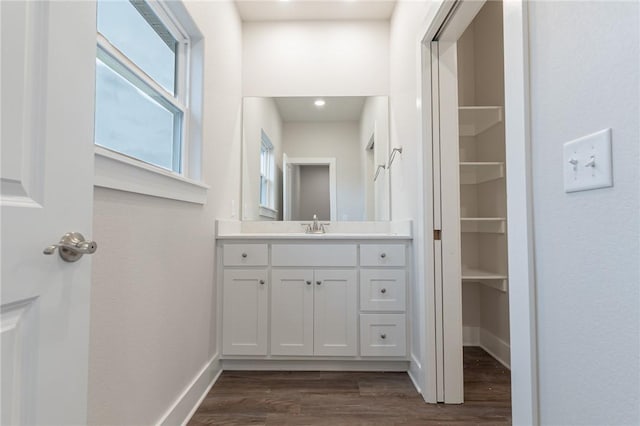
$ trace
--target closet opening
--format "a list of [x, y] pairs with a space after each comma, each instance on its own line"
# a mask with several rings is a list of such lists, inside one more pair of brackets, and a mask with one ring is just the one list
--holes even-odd
[[[423, 101], [425, 152], [425, 164], [433, 166], [424, 178], [429, 196], [425, 204], [425, 238], [433, 242], [425, 247], [427, 258], [433, 258], [432, 270], [428, 271], [427, 290], [432, 291], [433, 321], [432, 351], [426, 356], [433, 374], [427, 378], [426, 400], [430, 402], [461, 403], [472, 400], [474, 396], [465, 393], [464, 382], [482, 380], [500, 403], [511, 404], [510, 368], [511, 364], [510, 265], [509, 226], [512, 222], [509, 212], [516, 211], [513, 223], [528, 224], [527, 195], [514, 197], [517, 203], [510, 203], [506, 193], [528, 186], [525, 166], [514, 171], [510, 169], [514, 152], [526, 154], [516, 158], [518, 167], [527, 162], [526, 151], [526, 90], [521, 91], [526, 77], [522, 43], [518, 46], [505, 37], [505, 28], [512, 34], [525, 33], [522, 5], [497, 1], [480, 2], [460, 0], [440, 7], [423, 40]], [[467, 377], [464, 366], [484, 362], [491, 365], [489, 376]], [[529, 288], [531, 281], [521, 279], [518, 283], [518, 306], [531, 303]], [[519, 365], [530, 364], [534, 354], [532, 346], [519, 346]], [[528, 258], [528, 247], [516, 243], [515, 257], [520, 261]], [[535, 384], [530, 376], [524, 380], [518, 376], [525, 388], [520, 396], [527, 396]], [[528, 310], [518, 317], [517, 327], [521, 329], [531, 323]], [[530, 271], [518, 262], [515, 275], [520, 279]], [[520, 75], [508, 75], [505, 84], [505, 65], [508, 70], [516, 68]], [[519, 342], [534, 338], [531, 327]], [[508, 142], [505, 134], [517, 135]], [[430, 224], [438, 238], [431, 236]], [[533, 367], [529, 365], [524, 373], [528, 374]], [[512, 102], [506, 109], [505, 98]], [[517, 112], [510, 116], [505, 111]]]

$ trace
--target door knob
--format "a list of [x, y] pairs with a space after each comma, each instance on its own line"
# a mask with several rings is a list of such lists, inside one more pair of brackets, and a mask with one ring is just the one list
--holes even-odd
[[97, 249], [97, 244], [93, 241], [86, 241], [82, 234], [78, 232], [68, 232], [61, 238], [59, 243], [47, 247], [42, 251], [46, 255], [51, 255], [58, 249], [59, 254], [62, 259], [67, 262], [74, 262], [80, 259], [85, 254], [93, 254]]

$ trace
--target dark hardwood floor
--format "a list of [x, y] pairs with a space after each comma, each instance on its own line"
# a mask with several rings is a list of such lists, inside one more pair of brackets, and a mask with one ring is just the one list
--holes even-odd
[[432, 425], [511, 425], [510, 372], [480, 348], [466, 346], [464, 355], [465, 403], [460, 405], [426, 404], [417, 393], [406, 373], [338, 372], [224, 372], [189, 422], [190, 426], [213, 425]]

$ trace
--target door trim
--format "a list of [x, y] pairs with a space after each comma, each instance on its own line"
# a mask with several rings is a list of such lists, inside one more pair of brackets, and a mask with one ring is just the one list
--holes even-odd
[[[334, 221], [338, 220], [337, 215], [337, 188], [336, 165], [336, 157], [287, 157], [287, 165], [320, 165], [329, 167], [329, 175], [330, 205], [330, 220]], [[287, 219], [286, 216], [284, 220], [291, 220], [291, 218]], [[283, 200], [287, 195], [283, 194]], [[288, 214], [291, 214], [290, 210]]]
[[[512, 419], [514, 424], [539, 424], [538, 372], [536, 322], [536, 295], [534, 261], [532, 180], [531, 175], [529, 90], [528, 31], [527, 3], [523, 0], [503, 0], [505, 79], [505, 112], [506, 160], [509, 165], [506, 176], [507, 186], [508, 245], [510, 290], [509, 296], [512, 381]], [[421, 86], [423, 162], [425, 166], [433, 164], [433, 154], [434, 138], [432, 120], [435, 112], [431, 102], [433, 89], [431, 85], [432, 58], [431, 43], [451, 12], [460, 2], [467, 3], [471, 0], [442, 0], [427, 17], [421, 42], [422, 67], [420, 81]], [[436, 378], [437, 374], [436, 351], [436, 327], [435, 314], [439, 309], [433, 298], [435, 290], [434, 264], [427, 261], [424, 267], [425, 285], [425, 309], [427, 324], [425, 335], [425, 348], [433, 348], [425, 352], [425, 367], [422, 380], [424, 384], [423, 397], [428, 402], [437, 402]], [[432, 203], [434, 177], [429, 167], [423, 167], [424, 202], [422, 215], [425, 259], [434, 259], [433, 238], [434, 215]]]

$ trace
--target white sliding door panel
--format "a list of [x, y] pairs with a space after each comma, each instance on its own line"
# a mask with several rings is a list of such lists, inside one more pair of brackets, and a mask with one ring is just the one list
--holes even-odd
[[444, 403], [463, 403], [462, 314], [461, 257], [460, 225], [459, 152], [457, 69], [457, 43], [438, 42], [439, 65], [438, 74], [439, 79], [440, 133], [440, 166], [441, 186], [440, 197], [442, 213], [441, 218], [442, 232], [441, 236], [442, 268], [442, 311], [444, 374]]

